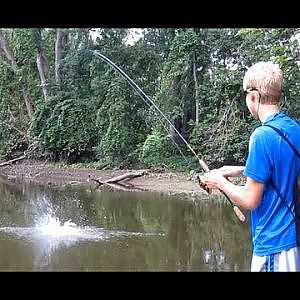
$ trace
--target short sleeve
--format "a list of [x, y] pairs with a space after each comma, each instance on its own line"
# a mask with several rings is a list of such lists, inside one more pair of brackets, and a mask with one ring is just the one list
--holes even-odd
[[271, 140], [268, 137], [267, 131], [261, 128], [257, 128], [252, 134], [249, 141], [249, 153], [247, 158], [245, 167], [244, 171], [244, 175], [253, 179], [261, 183], [267, 183], [270, 178], [272, 166], [270, 156], [271, 156], [272, 146]]

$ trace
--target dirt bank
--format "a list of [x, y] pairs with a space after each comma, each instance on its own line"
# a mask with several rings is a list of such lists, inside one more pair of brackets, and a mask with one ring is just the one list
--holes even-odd
[[[66, 182], [75, 184], [78, 183], [97, 184], [93, 179], [97, 179], [104, 181], [120, 175], [133, 172], [135, 173], [142, 170], [98, 170], [87, 168], [79, 168], [63, 167], [57, 164], [46, 163], [22, 160], [10, 165], [2, 166], [0, 168], [0, 174], [9, 180], [23, 179], [29, 181], [43, 182], [51, 184], [53, 183]], [[171, 172], [167, 170], [163, 170], [154, 171], [148, 171], [146, 175], [134, 178], [129, 181], [131, 190], [137, 190], [154, 191], [166, 193], [187, 193], [202, 196], [207, 194], [196, 184], [195, 178], [189, 179], [186, 174], [175, 172]], [[127, 189], [128, 186], [119, 188]]]

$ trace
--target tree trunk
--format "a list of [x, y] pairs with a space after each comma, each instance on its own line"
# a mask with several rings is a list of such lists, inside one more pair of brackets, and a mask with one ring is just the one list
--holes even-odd
[[190, 60], [186, 68], [186, 73], [185, 73], [183, 89], [182, 101], [182, 115], [181, 120], [182, 118], [181, 133], [182, 135], [188, 142], [189, 138], [188, 122], [194, 117], [194, 106], [192, 102], [193, 101], [194, 89], [193, 68], [193, 62], [194, 61]]
[[62, 53], [64, 49], [66, 42], [67, 34], [61, 29], [57, 29], [57, 36], [55, 46], [55, 81], [58, 86], [60, 86], [62, 82], [62, 80], [60, 70], [62, 58]]
[[16, 61], [12, 52], [8, 45], [6, 40], [0, 28], [0, 46], [3, 51], [4, 51], [5, 55], [7, 58], [11, 63], [12, 68], [15, 74], [17, 74], [19, 70], [19, 69], [17, 65]]
[[194, 78], [195, 92], [195, 124], [198, 125], [199, 123], [199, 107], [198, 90], [198, 86], [196, 72], [196, 59], [195, 54], [194, 52], [193, 59], [193, 74]]
[[[180, 91], [182, 75], [177, 75], [173, 78], [171, 86], [171, 96], [175, 98], [179, 99], [181, 98]], [[182, 145], [183, 142], [176, 132], [175, 132], [171, 126], [170, 125], [169, 130], [172, 136], [172, 140], [174, 141], [176, 145]], [[173, 122], [173, 124], [180, 134], [182, 133], [182, 121], [180, 117], [177, 117]]]
[[28, 91], [25, 83], [21, 83], [22, 87], [22, 92], [26, 107], [28, 116], [29, 116], [30, 121], [31, 120], [33, 115], [33, 108], [30, 100], [28, 96]]
[[[4, 52], [6, 57], [11, 63], [12, 68], [17, 77], [18, 75], [19, 77], [19, 72], [20, 70], [17, 64], [14, 56], [12, 51], [9, 46], [1, 30], [0, 31], [0, 47], [3, 51]], [[21, 80], [21, 88], [28, 115], [31, 120], [33, 114], [33, 110], [31, 102], [28, 96], [28, 91], [25, 83]]]
[[47, 61], [44, 55], [41, 51], [38, 51], [36, 61], [41, 81], [42, 90], [43, 92], [44, 98], [45, 100], [48, 96], [47, 81]]

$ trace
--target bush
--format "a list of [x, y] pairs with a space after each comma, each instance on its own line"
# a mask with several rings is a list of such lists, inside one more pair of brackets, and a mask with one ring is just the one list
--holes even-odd
[[34, 115], [32, 124], [29, 130], [30, 138], [41, 142], [43, 152], [44, 152], [55, 160], [59, 160], [62, 159], [71, 162], [83, 156], [87, 156], [92, 154], [92, 150], [97, 138], [97, 130], [95, 127], [95, 109], [90, 100], [84, 99], [62, 99], [57, 96], [53, 97], [50, 97], [38, 107]]

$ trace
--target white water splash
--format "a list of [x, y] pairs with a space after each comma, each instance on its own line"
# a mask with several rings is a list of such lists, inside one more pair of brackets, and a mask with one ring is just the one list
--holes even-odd
[[69, 220], [62, 224], [59, 220], [58, 218], [54, 217], [49, 214], [46, 214], [40, 218], [35, 226], [35, 227], [41, 234], [46, 235], [53, 237], [76, 236], [82, 236], [82, 229], [70, 220]]
[[124, 231], [112, 230], [91, 226], [79, 226], [70, 219], [64, 222], [61, 221], [56, 215], [54, 207], [47, 197], [42, 197], [37, 200], [39, 201], [34, 201], [30, 207], [35, 216], [33, 226], [29, 227], [12, 226], [4, 227], [0, 227], [0, 232], [5, 232], [23, 240], [32, 241], [41, 244], [46, 245], [46, 248], [49, 248], [53, 250], [61, 246], [70, 246], [79, 241], [99, 241], [112, 238], [145, 236], [154, 235], [160, 235], [162, 234], [152, 233], [130, 232]]

